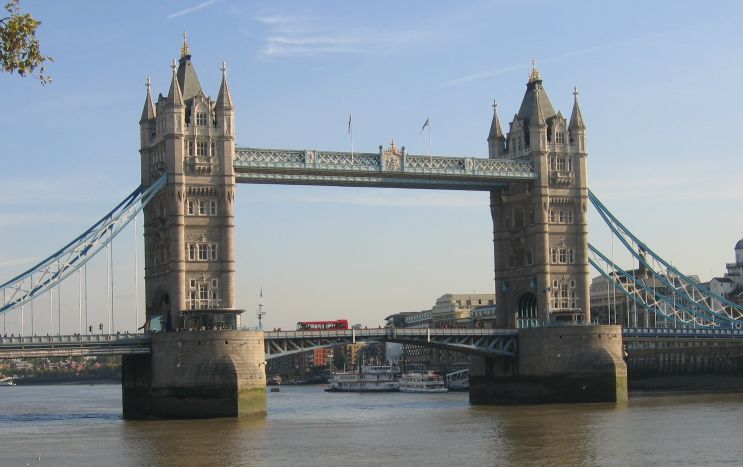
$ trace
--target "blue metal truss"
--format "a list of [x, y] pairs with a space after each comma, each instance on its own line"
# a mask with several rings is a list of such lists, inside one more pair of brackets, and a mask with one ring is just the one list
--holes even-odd
[[383, 151], [380, 146], [380, 153], [358, 153], [311, 150], [294, 150], [247, 148], [236, 148], [233, 165], [237, 183], [379, 187], [390, 188], [414, 188], [487, 191], [504, 187], [513, 181], [528, 181], [536, 178], [531, 161], [494, 159], [474, 157], [451, 157], [412, 155], [394, 150]]
[[101, 219], [79, 236], [51, 255], [28, 270], [0, 286], [2, 301], [0, 305], [0, 313], [19, 307], [47, 291], [76, 271], [111, 241], [148, 203], [167, 183], [167, 172], [146, 189], [141, 186], [136, 189]]
[[649, 285], [641, 278], [621, 269], [591, 245], [588, 245], [594, 258], [588, 260], [592, 265], [619, 290], [643, 308], [679, 325], [694, 327], [740, 327], [743, 323], [743, 307], [711, 291], [697, 281], [682, 273], [670, 263], [652, 250], [619, 221], [593, 193], [589, 191], [589, 199], [611, 231], [638, 262], [642, 269], [665, 290], [661, 291], [655, 284]]

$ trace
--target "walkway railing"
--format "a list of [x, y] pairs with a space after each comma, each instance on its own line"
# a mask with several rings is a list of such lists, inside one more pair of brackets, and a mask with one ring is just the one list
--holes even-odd
[[486, 190], [503, 186], [505, 182], [515, 180], [530, 180], [536, 178], [531, 161], [501, 160], [473, 157], [452, 157], [409, 155], [403, 152], [386, 153], [380, 147], [380, 153], [358, 153], [311, 150], [292, 150], [249, 148], [236, 148], [234, 166], [238, 182], [257, 183], [358, 186], [437, 188], [473, 190]]

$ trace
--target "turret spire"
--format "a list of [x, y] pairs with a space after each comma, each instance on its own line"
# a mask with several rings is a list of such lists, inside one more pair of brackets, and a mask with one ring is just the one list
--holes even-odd
[[578, 101], [578, 90], [576, 86], [573, 93], [574, 97], [574, 104], [569, 124], [569, 129], [586, 129], [580, 109]]
[[173, 73], [172, 79], [168, 95], [168, 105], [173, 106], [183, 106], [184, 103], [177, 75], [177, 63], [175, 59], [174, 59], [171, 66]]
[[151, 81], [149, 76], [146, 81], [146, 89], [147, 89], [145, 102], [141, 117], [140, 122], [141, 123], [145, 122], [155, 117], [155, 109], [152, 101], [151, 92]]
[[183, 31], [183, 44], [181, 50], [181, 58], [185, 57], [190, 55], [190, 48], [188, 43], [187, 32]]
[[532, 59], [531, 62], [532, 67], [529, 76], [529, 83], [536, 81], [541, 81], [541, 75], [539, 69], [536, 67], [535, 63], [535, 59]]
[[489, 135], [487, 139], [488, 141], [495, 140], [505, 140], [505, 137], [503, 133], [500, 125], [497, 110], [498, 105], [494, 98], [494, 100], [492, 105], [493, 109], [493, 118], [491, 124]]
[[231, 96], [227, 84], [227, 80], [226, 76], [227, 70], [226, 64], [224, 61], [221, 68], [222, 74], [222, 80], [217, 99], [216, 104], [217, 108], [226, 109], [230, 110], [233, 108]]

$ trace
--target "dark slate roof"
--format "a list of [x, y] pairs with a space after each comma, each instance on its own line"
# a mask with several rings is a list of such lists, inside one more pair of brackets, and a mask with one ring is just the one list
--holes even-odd
[[177, 73], [178, 80], [180, 87], [183, 100], [186, 102], [196, 96], [202, 89], [191, 61], [191, 54], [181, 56], [179, 63]]
[[[537, 108], [535, 104], [536, 95], [538, 94], [539, 107], [545, 120], [548, 120], [556, 115], [556, 113], [542, 84], [542, 80], [536, 80], [528, 82], [527, 89], [521, 104], [519, 111], [517, 115], [520, 120], [524, 121], [527, 126], [532, 117], [535, 108]], [[539, 93], [535, 92], [539, 87]]]
[[743, 239], [742, 239], [738, 241], [735, 246], [735, 250], [738, 250], [743, 249]]

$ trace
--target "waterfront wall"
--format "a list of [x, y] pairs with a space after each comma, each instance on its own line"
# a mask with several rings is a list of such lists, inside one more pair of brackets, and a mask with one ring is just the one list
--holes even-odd
[[151, 355], [124, 357], [122, 361], [122, 395], [125, 418], [155, 417], [174, 418], [198, 418], [231, 417], [266, 414], [265, 382], [265, 354], [263, 333], [254, 331], [196, 331], [158, 333], [153, 335]]
[[[672, 379], [667, 377], [693, 377], [698, 379], [707, 376], [730, 376], [743, 378], [743, 342], [704, 340], [648, 340], [629, 341], [626, 345], [628, 373], [631, 388], [645, 389], [651, 388], [666, 389], [676, 387], [679, 383], [677, 378]], [[646, 380], [654, 380], [651, 386], [646, 385]], [[663, 385], [664, 380], [668, 383]]]
[[473, 357], [470, 373], [470, 402], [477, 404], [521, 404], [544, 403], [622, 401], [627, 399], [627, 368], [623, 358], [621, 326], [566, 326], [523, 329], [519, 331], [518, 353], [516, 361], [509, 362], [504, 359], [490, 359], [482, 357]]

